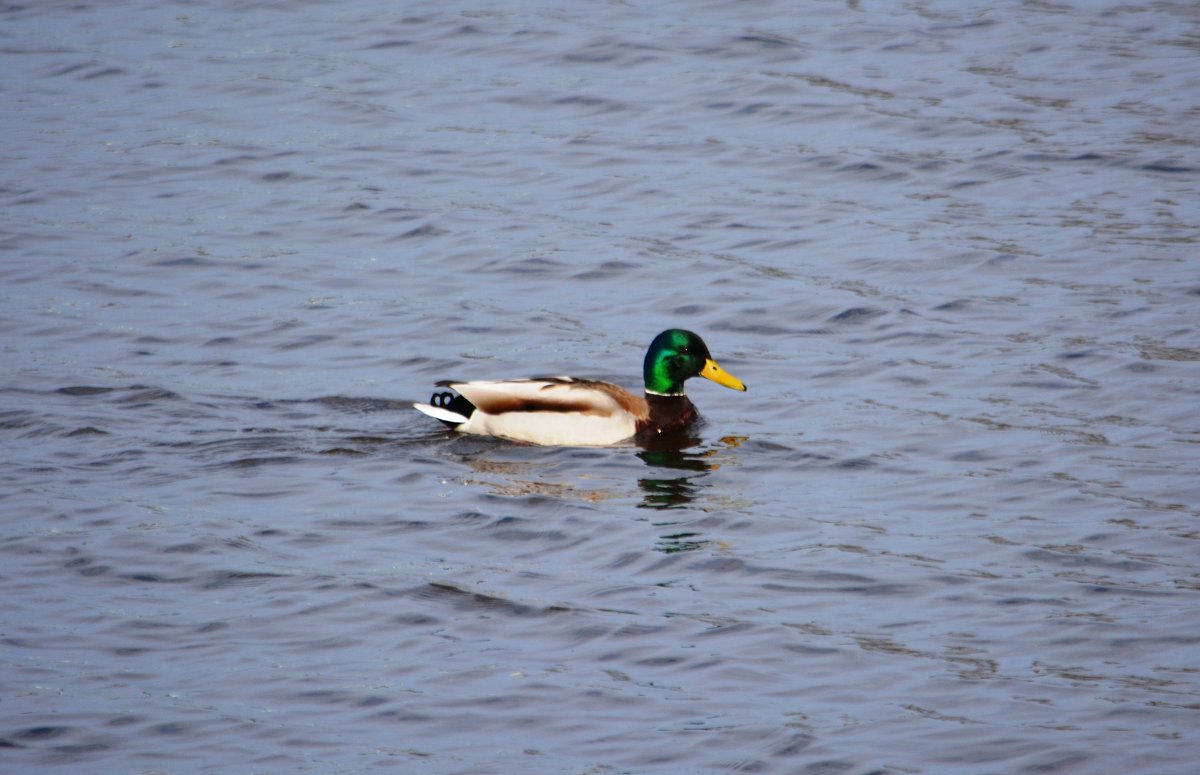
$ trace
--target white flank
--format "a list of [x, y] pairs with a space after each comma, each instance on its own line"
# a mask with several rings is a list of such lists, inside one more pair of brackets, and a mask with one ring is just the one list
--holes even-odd
[[466, 424], [458, 428], [462, 432], [496, 436], [544, 445], [575, 446], [604, 446], [631, 438], [636, 433], [636, 425], [633, 418], [624, 413], [608, 416], [601, 416], [571, 412], [508, 412], [498, 415], [493, 415], [477, 410]]

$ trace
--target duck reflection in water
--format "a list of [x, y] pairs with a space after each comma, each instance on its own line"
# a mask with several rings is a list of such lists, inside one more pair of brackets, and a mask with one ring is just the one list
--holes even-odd
[[[637, 481], [643, 497], [637, 508], [661, 510], [681, 508], [703, 497], [708, 486], [703, 481], [708, 474], [724, 465], [723, 452], [739, 445], [749, 437], [729, 436], [719, 440], [718, 444], [700, 450], [701, 439], [691, 437], [685, 445], [678, 446], [668, 443], [656, 443], [652, 446], [642, 445], [636, 456], [660, 475], [640, 477]], [[620, 488], [601, 487], [593, 489], [581, 489], [575, 484], [547, 481], [542, 459], [499, 459], [493, 454], [497, 448], [487, 443], [469, 442], [464, 439], [450, 455], [454, 460], [480, 474], [504, 477], [502, 481], [465, 478], [464, 483], [484, 484], [497, 494], [511, 496], [536, 494], [598, 502], [626, 497]], [[687, 475], [666, 475], [684, 471]]]
[[719, 469], [723, 462], [719, 456], [723, 450], [739, 446], [748, 438], [744, 436], [728, 436], [720, 439], [721, 447], [711, 447], [694, 452], [689, 450], [700, 445], [699, 438], [692, 438], [687, 446], [659, 443], [644, 446], [637, 456], [650, 467], [692, 472], [686, 476], [660, 477], [647, 477], [639, 479], [639, 485], [645, 493], [641, 508], [666, 509], [682, 507], [692, 502], [705, 488], [701, 481], [707, 473]]
[[693, 501], [703, 485], [699, 482], [705, 473], [720, 466], [710, 460], [713, 450], [691, 452], [702, 443], [699, 438], [690, 434], [674, 434], [665, 438], [659, 437], [643, 444], [638, 457], [650, 467], [678, 471], [692, 472], [692, 475], [676, 476], [647, 477], [639, 479], [639, 486], [645, 492], [640, 508], [669, 509], [684, 506]]
[[[638, 507], [663, 511], [682, 508], [701, 497], [707, 486], [703, 481], [707, 474], [721, 467], [720, 453], [725, 449], [739, 446], [747, 438], [743, 436], [731, 436], [720, 439], [721, 446], [691, 451], [700, 445], [700, 438], [675, 439], [663, 440], [652, 445], [644, 445], [638, 455], [648, 466], [685, 472], [689, 475], [665, 477], [645, 477], [638, 480], [643, 493], [643, 499]], [[674, 521], [658, 524], [675, 528], [674, 532], [662, 535], [654, 548], [658, 551], [669, 554], [702, 549], [712, 543], [700, 532], [677, 529], [682, 523]]]

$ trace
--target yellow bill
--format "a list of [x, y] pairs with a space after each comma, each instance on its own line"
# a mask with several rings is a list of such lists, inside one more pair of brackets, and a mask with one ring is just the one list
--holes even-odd
[[748, 387], [738, 379], [723, 369], [713, 360], [710, 357], [706, 362], [700, 373], [701, 376], [726, 387], [742, 391], [746, 391]]

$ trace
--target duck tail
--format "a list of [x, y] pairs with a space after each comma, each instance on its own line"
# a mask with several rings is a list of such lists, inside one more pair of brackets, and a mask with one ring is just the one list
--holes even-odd
[[414, 403], [413, 407], [423, 413], [444, 423], [451, 428], [456, 428], [468, 422], [476, 408], [466, 397], [447, 391], [432, 394], [429, 404]]

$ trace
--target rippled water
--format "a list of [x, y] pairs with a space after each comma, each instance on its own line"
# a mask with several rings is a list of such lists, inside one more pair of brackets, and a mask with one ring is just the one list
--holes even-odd
[[[0, 5], [3, 164], [0, 176], [0, 558], [0, 769], [16, 772], [829, 773], [1190, 772], [1200, 752], [1200, 283], [1199, 234], [1200, 16], [1192, 3], [393, 3], [367, 2], [56, 2]], [[636, 385], [648, 339], [669, 325], [696, 329], [750, 393], [690, 386], [707, 422], [691, 449], [549, 449], [452, 436], [408, 407], [438, 381], [568, 372]]]

